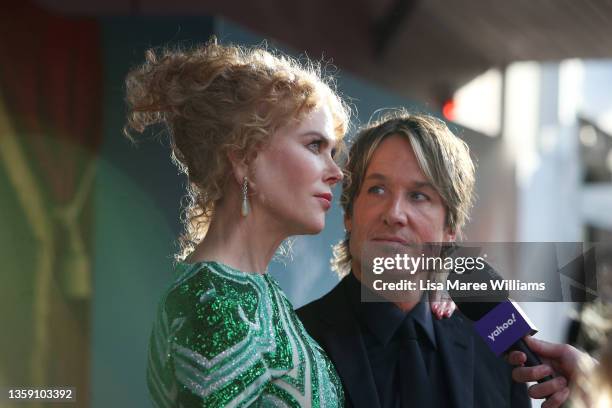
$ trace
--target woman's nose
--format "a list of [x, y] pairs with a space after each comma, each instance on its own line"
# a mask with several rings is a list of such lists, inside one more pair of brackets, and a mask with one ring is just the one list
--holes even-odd
[[326, 182], [332, 186], [341, 181], [342, 181], [344, 176], [342, 171], [338, 165], [337, 164], [337, 163], [332, 160], [331, 161], [328, 175], [326, 179]]

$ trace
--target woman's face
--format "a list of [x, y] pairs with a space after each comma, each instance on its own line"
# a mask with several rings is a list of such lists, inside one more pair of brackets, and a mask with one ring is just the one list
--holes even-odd
[[333, 159], [336, 144], [333, 119], [329, 108], [324, 105], [310, 112], [299, 124], [290, 125], [280, 129], [274, 134], [266, 148], [258, 153], [253, 163], [252, 174], [254, 193], [250, 198], [253, 214], [260, 214], [269, 219], [286, 235], [315, 234], [321, 231], [325, 224], [325, 214], [331, 206], [333, 185], [342, 179], [342, 173]]

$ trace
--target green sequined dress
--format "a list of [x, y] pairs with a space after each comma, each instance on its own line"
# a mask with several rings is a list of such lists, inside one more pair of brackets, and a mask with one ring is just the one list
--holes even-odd
[[275, 280], [268, 274], [245, 273], [216, 262], [204, 262], [193, 264], [178, 264], [179, 277], [162, 298], [150, 340], [147, 373], [148, 388], [153, 401], [159, 407], [338, 407], [344, 405], [342, 386], [333, 365], [318, 344], [308, 335], [288, 300]]

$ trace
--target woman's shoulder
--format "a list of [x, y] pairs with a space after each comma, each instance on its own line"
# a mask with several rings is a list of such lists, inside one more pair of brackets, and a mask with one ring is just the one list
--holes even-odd
[[249, 274], [238, 271], [216, 262], [202, 262], [194, 264], [177, 264], [177, 278], [163, 298], [161, 307], [166, 321], [173, 322], [173, 340], [179, 344], [190, 344], [207, 359], [213, 358], [228, 349], [243, 341], [253, 333], [252, 327], [260, 327], [261, 317], [260, 305], [267, 296], [268, 289], [265, 278], [260, 275]]
[[260, 275], [244, 273], [217, 262], [208, 261], [191, 264], [179, 263], [176, 267], [176, 278], [163, 298], [168, 313], [177, 313], [184, 312], [185, 307], [192, 308], [198, 305], [202, 306], [214, 304], [221, 302], [234, 302], [240, 305], [247, 313], [254, 312], [260, 299], [268, 291], [265, 279]]
[[[228, 400], [240, 399], [243, 392], [255, 382], [262, 389], [270, 375], [267, 371], [263, 353], [273, 350], [269, 337], [263, 333], [271, 330], [272, 321], [261, 314], [268, 302], [266, 278], [262, 276], [251, 276], [213, 262], [178, 265], [176, 281], [172, 284], [161, 302], [150, 345], [152, 356], [149, 373], [150, 389], [173, 391], [173, 381], [183, 386], [182, 391], [202, 399], [202, 406], [224, 406]], [[164, 383], [156, 373], [165, 371], [170, 379]]]

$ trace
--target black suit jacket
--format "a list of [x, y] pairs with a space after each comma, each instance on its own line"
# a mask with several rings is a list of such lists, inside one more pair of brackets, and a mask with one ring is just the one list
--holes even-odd
[[[455, 408], [490, 407], [499, 408], [510, 407], [514, 408], [531, 407], [525, 384], [515, 383], [511, 378], [511, 367], [501, 358], [496, 357], [474, 330], [471, 323], [457, 311], [451, 318], [440, 320], [433, 319], [439, 351], [442, 355], [449, 384], [447, 389], [438, 391], [450, 393], [449, 398]], [[333, 362], [341, 378], [344, 388], [347, 407], [364, 408], [378, 408], [379, 404], [376, 388], [358, 322], [349, 301], [345, 277], [333, 290], [323, 297], [298, 309], [297, 313], [310, 335], [321, 345]]]

